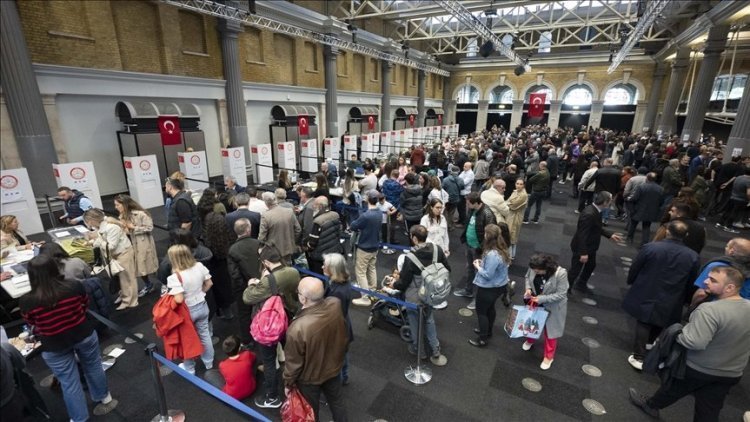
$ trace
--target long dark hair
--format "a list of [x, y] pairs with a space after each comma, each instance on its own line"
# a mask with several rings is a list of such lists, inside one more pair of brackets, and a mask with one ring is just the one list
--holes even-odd
[[28, 267], [28, 272], [31, 289], [30, 295], [35, 298], [43, 307], [54, 307], [59, 299], [61, 298], [66, 289], [66, 284], [57, 263], [51, 256], [45, 254], [41, 254], [29, 260]]
[[441, 224], [442, 213], [438, 213], [437, 216], [433, 215], [433, 207], [439, 203], [442, 205], [444, 205], [440, 199], [436, 198], [432, 198], [428, 203], [426, 209], [428, 217], [428, 221], [431, 223], [435, 223], [439, 225]]
[[201, 222], [205, 221], [205, 217], [211, 212], [212, 212], [215, 204], [219, 202], [217, 198], [217, 191], [213, 188], [206, 188], [203, 192], [201, 197], [198, 202], [197, 207], [198, 212]]
[[114, 200], [119, 203], [123, 206], [123, 213], [119, 216], [124, 220], [129, 221], [131, 216], [132, 211], [141, 211], [150, 214], [142, 206], [128, 195], [120, 194], [115, 196]]
[[58, 244], [54, 242], [50, 242], [44, 244], [40, 246], [39, 251], [39, 255], [46, 255], [52, 257], [55, 261], [59, 262], [64, 259], [70, 258], [70, 255]]

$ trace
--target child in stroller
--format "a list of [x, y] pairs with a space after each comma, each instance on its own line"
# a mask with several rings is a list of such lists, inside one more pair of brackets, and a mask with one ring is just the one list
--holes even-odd
[[[372, 329], [377, 321], [382, 320], [387, 322], [399, 328], [399, 334], [402, 340], [406, 342], [411, 342], [411, 331], [406, 314], [406, 310], [400, 305], [383, 299], [379, 299], [372, 305], [368, 319], [368, 329]], [[381, 283], [381, 291], [386, 294], [392, 297], [403, 300], [403, 293], [398, 290], [387, 287], [387, 284], [399, 279], [399, 270], [395, 267], [392, 274], [384, 277]]]

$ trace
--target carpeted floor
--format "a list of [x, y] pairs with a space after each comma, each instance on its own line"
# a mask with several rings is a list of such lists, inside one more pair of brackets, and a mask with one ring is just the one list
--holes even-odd
[[[648, 394], [658, 388], [658, 378], [635, 372], [627, 362], [635, 324], [621, 309], [621, 301], [626, 291], [625, 279], [627, 267], [621, 257], [634, 258], [637, 252], [634, 247], [603, 241], [598, 257], [598, 266], [590, 282], [594, 287], [593, 306], [582, 303], [581, 295], [570, 297], [565, 336], [560, 339], [554, 364], [548, 372], [540, 369], [541, 349], [538, 345], [528, 352], [521, 351], [521, 339], [509, 339], [501, 330], [507, 311], [498, 301], [498, 320], [488, 348], [478, 349], [467, 344], [477, 323], [475, 315], [464, 317], [457, 312], [468, 304], [468, 299], [450, 296], [448, 309], [434, 312], [442, 350], [449, 360], [446, 367], [432, 367], [433, 379], [425, 385], [415, 387], [404, 378], [404, 369], [415, 363], [395, 327], [385, 324], [367, 329], [368, 309], [353, 306], [350, 311], [356, 339], [351, 346], [350, 384], [344, 388], [349, 418], [353, 421], [518, 421], [523, 420], [556, 421], [594, 420], [629, 421], [647, 420], [646, 416], [628, 402], [627, 390], [631, 385]], [[140, 344], [125, 344], [123, 336], [116, 333], [102, 339], [102, 347], [120, 343], [127, 351], [107, 373], [112, 395], [120, 401], [118, 408], [107, 416], [93, 419], [104, 421], [147, 421], [157, 414], [158, 408], [147, 356]], [[511, 278], [519, 282], [514, 302], [521, 303], [522, 279], [528, 259], [536, 250], [556, 255], [566, 269], [570, 264], [569, 241], [575, 229], [577, 215], [573, 213], [576, 201], [568, 197], [570, 185], [556, 185], [552, 200], [544, 202], [540, 224], [523, 226], [516, 260], [511, 269]], [[204, 393], [177, 375], [171, 374], [163, 377], [169, 408], [184, 410], [191, 421], [240, 421], [248, 418]], [[157, 297], [152, 295], [143, 299], [138, 309], [117, 313], [112, 320], [135, 332], [142, 333], [147, 341], [158, 342], [151, 327], [150, 310]], [[750, 410], [750, 381], [745, 377], [731, 392], [721, 415], [721, 421], [741, 421], [743, 411]], [[708, 243], [702, 254], [703, 260], [722, 254], [724, 245], [731, 235], [713, 228], [712, 223], [707, 223]], [[662, 419], [668, 421], [692, 420], [693, 398], [686, 398], [662, 411]], [[453, 255], [449, 257], [455, 284], [465, 273], [463, 248], [458, 246], [459, 231], [451, 233]], [[60, 392], [39, 387], [56, 420], [67, 420]], [[398, 255], [378, 256], [378, 280], [390, 272]], [[29, 368], [37, 382], [50, 373], [39, 357], [29, 360]], [[222, 338], [234, 330], [237, 322], [215, 319], [215, 335]], [[599, 417], [589, 413], [582, 402], [588, 399], [595, 400], [607, 414]], [[601, 377], [587, 376], [581, 369], [586, 363], [601, 370]], [[530, 378], [542, 386], [539, 392], [524, 389], [523, 381]], [[161, 254], [166, 246], [165, 233], [156, 231]], [[278, 410], [260, 410], [272, 420], [280, 420]], [[613, 221], [610, 228], [623, 232], [625, 223]], [[163, 209], [154, 209], [156, 222], [163, 220]], [[322, 406], [322, 420], [331, 420], [326, 406]], [[584, 323], [583, 317], [595, 317], [597, 324]], [[225, 357], [217, 350], [217, 362]], [[593, 348], [583, 342], [595, 341]], [[204, 375], [199, 363], [198, 376]], [[251, 398], [244, 402], [253, 407]]]

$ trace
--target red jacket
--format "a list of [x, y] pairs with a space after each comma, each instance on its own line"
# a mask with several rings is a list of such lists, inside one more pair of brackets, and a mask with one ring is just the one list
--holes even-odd
[[165, 357], [170, 360], [181, 359], [191, 359], [197, 357], [203, 352], [203, 348], [193, 323], [187, 307], [184, 303], [179, 304], [175, 301], [173, 296], [167, 294], [157, 301], [152, 311], [154, 323], [157, 335], [163, 338], [164, 344]]
[[420, 168], [423, 164], [424, 166], [425, 158], [425, 153], [423, 149], [418, 147], [413, 150], [411, 154], [410, 160], [410, 164], [414, 166], [419, 166]]

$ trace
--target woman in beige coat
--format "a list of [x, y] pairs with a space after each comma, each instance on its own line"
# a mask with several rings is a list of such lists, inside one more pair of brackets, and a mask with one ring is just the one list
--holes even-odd
[[153, 225], [153, 220], [147, 211], [139, 204], [127, 195], [122, 194], [115, 197], [115, 207], [119, 214], [119, 224], [127, 233], [132, 243], [134, 249], [136, 269], [136, 275], [140, 277], [144, 283], [144, 287], [138, 293], [139, 298], [153, 291], [153, 284], [149, 279], [149, 274], [155, 273], [158, 268], [158, 259], [154, 239], [152, 235]]
[[511, 260], [515, 258], [518, 239], [523, 219], [524, 212], [528, 202], [528, 196], [525, 188], [525, 184], [522, 179], [518, 179], [515, 184], [515, 189], [509, 198], [507, 202], [510, 212], [510, 214], [506, 220], [509, 228], [511, 240], [510, 250]]
[[84, 213], [83, 218], [86, 226], [96, 231], [87, 233], [87, 237], [93, 247], [100, 248], [103, 256], [117, 261], [123, 269], [117, 276], [120, 284], [120, 297], [114, 303], [121, 302], [116, 311], [138, 306], [138, 286], [135, 271], [135, 257], [131, 242], [117, 220], [106, 217], [102, 210], [92, 208]]

